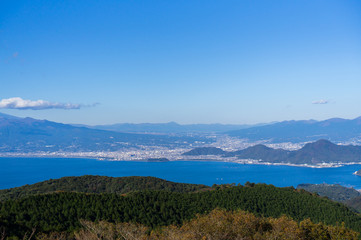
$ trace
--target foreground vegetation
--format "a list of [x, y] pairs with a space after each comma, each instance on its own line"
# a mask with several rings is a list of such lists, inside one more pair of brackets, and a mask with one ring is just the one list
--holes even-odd
[[191, 220], [199, 214], [206, 214], [217, 208], [233, 211], [240, 210], [251, 212], [257, 217], [271, 218], [278, 218], [285, 215], [299, 222], [309, 219], [314, 223], [321, 223], [336, 226], [344, 222], [345, 227], [361, 232], [361, 217], [343, 205], [307, 192], [303, 190], [296, 190], [292, 188], [278, 188], [271, 185], [249, 183], [244, 186], [235, 186], [229, 185], [215, 186], [209, 191], [203, 191], [192, 193], [181, 193], [166, 191], [145, 191], [135, 192], [124, 195], [109, 193], [96, 194], [67, 192], [59, 192], [48, 194], [34, 195], [19, 199], [7, 201], [0, 203], [0, 225], [6, 228], [8, 236], [22, 236], [27, 232], [31, 232], [34, 226], [38, 233], [65, 232], [70, 233], [83, 228], [80, 219], [92, 222], [100, 222], [105, 221], [115, 224], [130, 222], [141, 224], [152, 230], [171, 225], [179, 226]]
[[74, 233], [58, 233], [54, 232], [47, 234], [39, 234], [36, 239], [43, 240], [75, 239], [78, 240], [97, 240], [101, 239], [108, 240], [122, 239], [126, 240], [130, 239], [157, 240], [182, 240], [186, 239], [203, 240], [225, 240], [242, 239], [247, 240], [256, 239], [260, 240], [277, 239], [307, 239], [322, 240], [326, 239], [345, 240], [351, 240], [358, 239], [358, 233], [354, 231], [347, 229], [342, 225], [336, 226], [330, 226], [320, 223], [316, 224], [307, 219], [300, 222], [297, 222], [288, 217], [284, 216], [277, 218], [273, 218], [257, 217], [253, 214], [243, 211], [228, 211], [216, 209], [206, 215], [198, 215], [193, 219], [184, 223], [180, 226], [173, 225], [152, 230], [143, 225], [132, 223], [111, 223], [103, 221], [97, 222], [82, 221], [82, 228]]

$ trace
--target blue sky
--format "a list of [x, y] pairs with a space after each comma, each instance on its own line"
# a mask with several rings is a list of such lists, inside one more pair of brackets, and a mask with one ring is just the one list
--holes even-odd
[[78, 1], [1, 0], [0, 8], [0, 112], [68, 123], [103, 124], [130, 122], [164, 122], [175, 121], [181, 123], [231, 123], [244, 124], [295, 119], [325, 119], [333, 117], [354, 118], [361, 115], [361, 2], [356, 0], [274, 1], [238, 1], [193, 1], [96, 1], [92, 0]]

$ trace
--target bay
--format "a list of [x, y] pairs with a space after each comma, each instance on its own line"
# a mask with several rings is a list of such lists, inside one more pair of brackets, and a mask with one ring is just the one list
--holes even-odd
[[146, 162], [122, 161], [103, 161], [92, 159], [66, 158], [0, 158], [0, 189], [10, 188], [38, 182], [50, 179], [54, 179], [66, 176], [99, 175], [118, 177], [125, 176], [152, 176], [176, 182], [204, 184], [208, 185], [229, 183], [242, 184], [248, 182], [272, 184], [279, 187], [292, 186], [296, 187], [299, 183], [319, 183], [340, 184], [344, 186], [361, 189], [361, 177], [352, 174], [361, 168], [361, 164], [345, 166], [336, 168], [314, 168], [285, 166], [263, 165], [254, 165], [223, 162], [199, 161]]

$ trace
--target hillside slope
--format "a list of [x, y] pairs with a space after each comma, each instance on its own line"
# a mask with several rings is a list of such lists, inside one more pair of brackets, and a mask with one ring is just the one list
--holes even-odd
[[315, 165], [313, 164], [332, 163], [346, 163], [361, 162], [361, 146], [347, 145], [347, 146], [335, 144], [325, 139], [322, 139], [315, 142], [309, 143], [300, 149], [292, 151], [281, 149], [275, 149], [259, 144], [242, 150], [231, 152], [225, 152], [220, 149], [214, 148], [196, 148], [188, 152], [184, 153], [184, 155], [200, 156], [201, 155], [209, 155], [209, 152], [226, 157], [236, 157], [240, 159], [249, 159], [260, 160], [264, 162], [277, 163], [306, 164]]
[[24, 231], [28, 231], [37, 226], [38, 231], [44, 232], [55, 231], [71, 231], [80, 228], [79, 218], [91, 221], [128, 222], [137, 222], [153, 228], [173, 224], [178, 224], [195, 217], [197, 213], [206, 213], [216, 208], [220, 208], [228, 210], [242, 210], [254, 213], [256, 216], [275, 217], [286, 215], [297, 221], [301, 221], [308, 218], [315, 223], [321, 222], [333, 225], [344, 222], [345, 226], [359, 232], [361, 231], [361, 216], [353, 212], [343, 205], [307, 192], [303, 190], [299, 191], [292, 188], [278, 188], [271, 185], [259, 184], [249, 184], [245, 186], [230, 187], [224, 186], [215, 187], [213, 191], [204, 191], [196, 193], [178, 193], [166, 191], [154, 191], [136, 192], [124, 196], [117, 194], [92, 194], [65, 192], [30, 196], [22, 199], [7, 201], [0, 203], [0, 221], [7, 229], [11, 229], [13, 234], [24, 234]]
[[58, 179], [53, 179], [33, 184], [4, 190], [0, 190], [0, 201], [23, 198], [31, 195], [52, 193], [57, 192], [68, 192], [91, 193], [110, 193], [123, 194], [136, 191], [153, 190], [163, 190], [182, 193], [187, 192], [192, 192], [210, 188], [208, 186], [197, 184], [176, 183], [153, 177], [141, 177], [137, 176], [127, 177], [114, 177], [100, 176], [84, 175], [86, 176], [74, 177], [65, 177]]
[[348, 200], [352, 199], [361, 195], [358, 191], [352, 188], [345, 187], [338, 184], [299, 184], [296, 189], [303, 189], [307, 191], [319, 194], [321, 196], [325, 196], [335, 201], [344, 202]]
[[361, 196], [359, 196], [354, 198], [353, 198], [346, 201], [345, 204], [352, 208], [361, 213]]

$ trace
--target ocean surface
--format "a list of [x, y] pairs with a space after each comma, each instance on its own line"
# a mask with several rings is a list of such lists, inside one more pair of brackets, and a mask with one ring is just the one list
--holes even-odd
[[321, 168], [321, 169], [301, 167], [262, 165], [253, 165], [221, 162], [201, 161], [148, 162], [120, 161], [102, 161], [91, 159], [57, 158], [0, 158], [0, 189], [10, 188], [66, 176], [99, 175], [118, 177], [123, 176], [153, 176], [176, 182], [205, 184], [208, 185], [230, 183], [243, 184], [248, 181], [250, 182], [272, 184], [279, 187], [290, 186], [296, 186], [301, 183], [326, 183], [333, 184], [337, 183], [349, 187], [353, 187], [357, 189], [361, 189], [361, 177], [353, 175], [354, 172], [361, 169], [361, 165], [352, 165], [336, 168]]

